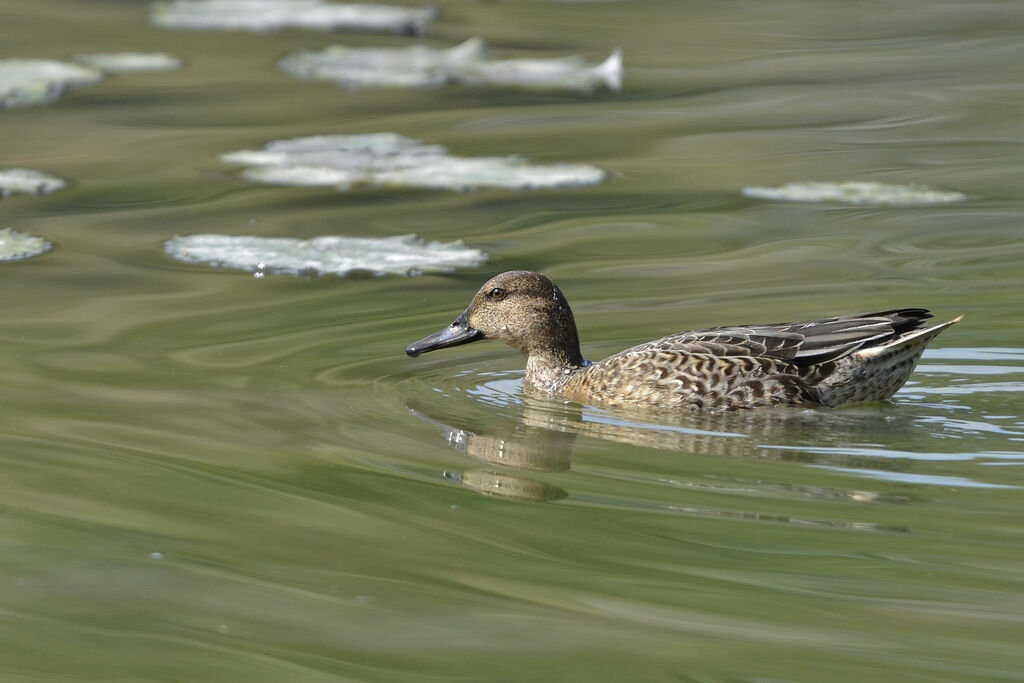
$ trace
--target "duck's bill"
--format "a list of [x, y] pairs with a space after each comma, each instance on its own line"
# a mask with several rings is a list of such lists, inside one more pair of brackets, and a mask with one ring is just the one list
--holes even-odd
[[415, 357], [427, 352], [469, 343], [483, 338], [483, 333], [469, 326], [465, 312], [447, 327], [418, 341], [411, 344], [406, 348], [407, 356]]

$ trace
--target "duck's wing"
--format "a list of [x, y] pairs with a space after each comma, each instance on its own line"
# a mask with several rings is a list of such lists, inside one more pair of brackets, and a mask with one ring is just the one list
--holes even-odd
[[811, 321], [711, 328], [674, 334], [627, 350], [627, 352], [654, 351], [674, 351], [722, 356], [752, 356], [783, 360], [798, 366], [807, 366], [838, 359], [862, 348], [883, 344], [907, 332], [920, 328], [924, 320], [933, 316], [926, 310], [917, 307], [879, 312], [847, 315]]

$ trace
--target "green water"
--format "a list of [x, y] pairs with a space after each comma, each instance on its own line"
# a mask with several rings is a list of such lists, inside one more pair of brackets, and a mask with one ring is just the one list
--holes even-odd
[[[0, 8], [3, 57], [64, 58], [78, 52], [166, 51], [186, 59], [178, 72], [117, 75], [45, 107], [0, 111], [0, 166], [36, 168], [70, 180], [62, 192], [0, 200], [0, 224], [53, 241], [53, 252], [0, 271], [0, 681], [240, 681], [1019, 681], [1024, 679], [1024, 328], [1020, 314], [1024, 275], [1022, 7], [1019, 3], [447, 2], [432, 34], [440, 46], [481, 34], [508, 56], [581, 55], [594, 62], [622, 46], [626, 65], [625, 92], [582, 95], [460, 88], [350, 92], [292, 80], [273, 67], [282, 54], [334, 44], [402, 46], [412, 38], [292, 31], [268, 34], [182, 33], [148, 28], [142, 1], [10, 0]], [[521, 357], [505, 347], [479, 344], [408, 360], [403, 346], [451, 321], [486, 277], [513, 267], [543, 270], [558, 282], [573, 305], [590, 359], [674, 331], [710, 325], [792, 319], [899, 306], [927, 306], [940, 318], [967, 317], [939, 338], [911, 381], [890, 403], [826, 411], [783, 410], [652, 419], [524, 398]], [[448, 147], [458, 155], [522, 155], [538, 162], [591, 162], [613, 174], [604, 185], [571, 191], [458, 193], [373, 190], [350, 193], [252, 185], [218, 162], [217, 155], [291, 136], [392, 131]], [[297, 237], [418, 235], [485, 249], [491, 262], [447, 276], [365, 279], [266, 277], [179, 264], [161, 253], [170, 236], [203, 232]], [[969, 200], [948, 206], [888, 208], [773, 203], [742, 198], [740, 188], [798, 180], [871, 180], [960, 190]]]

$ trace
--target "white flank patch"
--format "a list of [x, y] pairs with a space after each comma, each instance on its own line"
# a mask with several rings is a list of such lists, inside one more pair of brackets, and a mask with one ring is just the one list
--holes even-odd
[[14, 193], [35, 194], [45, 194], [64, 188], [66, 183], [61, 179], [35, 170], [16, 168], [12, 169], [0, 169], [0, 199]]
[[37, 256], [51, 249], [51, 244], [41, 237], [19, 232], [9, 228], [0, 229], [0, 263], [5, 262], [22, 260]]
[[337, 45], [317, 51], [302, 51], [290, 54], [278, 62], [279, 68], [296, 77], [307, 80], [327, 80], [345, 88], [390, 87], [436, 87], [450, 83], [460, 83], [472, 86], [507, 86], [540, 89], [564, 89], [578, 91], [590, 91], [602, 86], [614, 91], [621, 89], [623, 71], [621, 51], [616, 50], [608, 59], [599, 65], [588, 64], [577, 57], [546, 59], [487, 60], [488, 46], [482, 38], [472, 38], [450, 49], [437, 49], [421, 46], [398, 48], [353, 48]]
[[750, 198], [784, 201], [807, 202], [834, 202], [858, 205], [893, 206], [942, 204], [963, 201], [968, 197], [961, 192], [937, 190], [918, 185], [893, 185], [876, 182], [851, 182], [796, 182], [777, 187], [744, 187], [741, 193]]
[[0, 109], [29, 106], [55, 102], [67, 88], [96, 84], [103, 79], [102, 71], [81, 65], [51, 60], [17, 59], [0, 59]]
[[99, 69], [108, 73], [173, 71], [179, 69], [182, 64], [182, 60], [172, 55], [164, 53], [149, 53], [124, 52], [120, 53], [106, 53], [78, 54], [71, 57], [75, 62]]
[[190, 263], [202, 263], [213, 266], [248, 271], [259, 277], [268, 272], [298, 275], [333, 275], [370, 274], [377, 276], [392, 274], [411, 276], [427, 272], [450, 272], [459, 267], [475, 267], [485, 262], [488, 256], [483, 251], [467, 247], [460, 241], [446, 243], [426, 242], [414, 235], [407, 235], [384, 238], [357, 238], [341, 236], [323, 236], [311, 239], [277, 238], [201, 234], [173, 238], [165, 243], [165, 251], [175, 259]]
[[483, 188], [540, 189], [573, 187], [597, 184], [606, 179], [606, 173], [597, 167], [581, 164], [532, 165], [520, 157], [488, 157], [462, 158], [449, 155], [446, 148], [392, 133], [317, 136], [270, 142], [261, 150], [244, 150], [221, 155], [222, 162], [248, 167], [242, 174], [248, 179], [262, 183], [299, 186], [332, 186], [340, 190], [347, 190], [354, 186], [392, 186], [463, 191]]
[[168, 0], [150, 5], [150, 20], [153, 25], [164, 28], [202, 30], [242, 30], [261, 32], [292, 28], [307, 29], [368, 31], [407, 34], [422, 34], [439, 13], [435, 8], [415, 8], [390, 5], [333, 3], [322, 0]]

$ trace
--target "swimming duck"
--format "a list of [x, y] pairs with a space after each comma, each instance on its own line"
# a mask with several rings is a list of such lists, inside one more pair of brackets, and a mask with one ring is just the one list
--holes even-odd
[[933, 316], [923, 308], [908, 308], [835, 317], [813, 321], [710, 328], [674, 334], [630, 348], [595, 363], [582, 357], [574, 316], [564, 295], [548, 277], [532, 271], [509, 271], [496, 276], [482, 286], [464, 312], [447, 327], [406, 347], [409, 356], [486, 339], [500, 340], [526, 355], [525, 387], [530, 392], [592, 405], [700, 410], [723, 410], [782, 404], [832, 407], [847, 403], [884, 400], [892, 396], [908, 379], [928, 342], [961, 318], [925, 328], [923, 322]]

